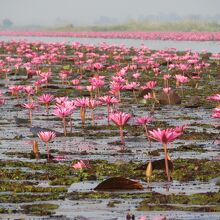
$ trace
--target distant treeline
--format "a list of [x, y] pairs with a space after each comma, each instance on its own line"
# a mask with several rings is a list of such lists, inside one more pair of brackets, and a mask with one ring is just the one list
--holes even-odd
[[81, 26], [67, 25], [65, 26], [49, 28], [48, 30], [57, 31], [94, 31], [92, 32], [99, 31], [154, 31], [171, 32], [175, 31], [182, 32], [219, 32], [220, 30], [220, 23], [216, 22], [193, 21], [189, 21], [167, 22], [145, 21], [136, 21], [132, 20], [125, 23], [112, 25], [101, 25]]

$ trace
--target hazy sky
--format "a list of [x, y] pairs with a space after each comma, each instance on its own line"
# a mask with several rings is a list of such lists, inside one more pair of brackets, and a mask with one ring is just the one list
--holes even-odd
[[146, 16], [151, 14], [155, 15], [161, 13], [169, 14], [173, 12], [181, 16], [192, 14], [207, 15], [211, 16], [220, 13], [220, 0], [0, 0], [0, 21], [5, 18], [11, 19], [15, 25], [21, 25], [36, 24], [47, 25], [58, 24], [63, 22], [70, 23], [90, 24], [98, 20], [102, 16], [118, 19], [116, 20], [121, 21], [131, 18], [133, 19]]

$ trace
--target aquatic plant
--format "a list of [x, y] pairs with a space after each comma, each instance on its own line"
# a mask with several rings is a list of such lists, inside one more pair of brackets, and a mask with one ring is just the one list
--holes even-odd
[[145, 134], [148, 140], [150, 148], [151, 146], [151, 140], [150, 140], [148, 131], [147, 124], [148, 124], [154, 120], [152, 117], [148, 116], [142, 116], [144, 117], [140, 117], [136, 119], [136, 123], [139, 125], [143, 125], [145, 130]]
[[121, 150], [123, 151], [125, 148], [125, 143], [124, 139], [123, 130], [124, 124], [125, 126], [132, 116], [131, 115], [131, 114], [126, 113], [122, 112], [118, 112], [120, 111], [113, 113], [110, 114], [110, 120], [119, 127], [121, 140], [122, 146]]
[[31, 127], [32, 125], [32, 112], [37, 106], [34, 102], [31, 102], [27, 103], [21, 104], [23, 105], [21, 106], [29, 110], [29, 117]]
[[53, 113], [56, 116], [62, 119], [63, 123], [63, 128], [64, 136], [68, 135], [67, 134], [66, 123], [66, 116], [67, 118], [70, 114], [71, 115], [72, 108], [66, 107], [61, 105], [57, 105], [54, 110]]
[[48, 147], [49, 142], [53, 140], [56, 136], [57, 135], [53, 132], [49, 131], [42, 131], [38, 133], [38, 137], [44, 142], [45, 142], [47, 154], [48, 161], [50, 157], [49, 146]]
[[169, 181], [171, 180], [169, 172], [168, 163], [168, 159], [167, 144], [174, 141], [174, 140], [182, 134], [181, 132], [178, 132], [171, 128], [162, 130], [158, 128], [151, 131], [149, 131], [150, 135], [150, 138], [159, 142], [163, 143], [164, 152], [165, 158], [165, 169], [168, 180]]
[[77, 170], [86, 169], [90, 169], [91, 167], [91, 165], [90, 165], [88, 160], [80, 160], [71, 166], [73, 167], [73, 168]]
[[53, 95], [48, 94], [45, 94], [41, 95], [39, 98], [38, 96], [38, 101], [40, 104], [44, 104], [46, 107], [46, 113], [48, 116], [49, 112], [49, 107], [48, 109], [49, 104], [53, 101], [54, 97]]
[[100, 97], [99, 98], [99, 99], [102, 103], [107, 105], [107, 112], [108, 116], [107, 117], [108, 121], [108, 125], [109, 125], [110, 117], [110, 105], [114, 105], [120, 102], [119, 101], [117, 98], [110, 96], [102, 96]]

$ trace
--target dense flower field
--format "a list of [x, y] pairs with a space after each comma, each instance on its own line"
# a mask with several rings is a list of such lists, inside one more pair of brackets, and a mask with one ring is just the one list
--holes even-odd
[[15, 31], [17, 32], [9, 31], [0, 31], [0, 36], [28, 36], [49, 37], [67, 37], [88, 38], [108, 38], [115, 39], [113, 38], [130, 39], [155, 40], [164, 40], [185, 41], [219, 41], [220, 39], [220, 32], [21, 32]]
[[[77, 43], [50, 43], [19, 41], [0, 41], [0, 122], [1, 126], [0, 141], [0, 213], [6, 218], [38, 218], [79, 219], [132, 219], [132, 215], [140, 219], [196, 219], [208, 218], [219, 219], [220, 184], [219, 180], [220, 166], [219, 131], [220, 106], [219, 77], [220, 53], [197, 53], [190, 50], [178, 52], [174, 48], [156, 51], [144, 46], [139, 48], [109, 45], [105, 43], [96, 46]], [[69, 33], [28, 33], [0, 32], [1, 35], [67, 36], [141, 38], [185, 40], [220, 40], [219, 33]]]

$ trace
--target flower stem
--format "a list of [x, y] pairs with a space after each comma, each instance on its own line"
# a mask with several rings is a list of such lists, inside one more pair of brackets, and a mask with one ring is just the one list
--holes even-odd
[[151, 141], [149, 137], [148, 132], [147, 125], [145, 124], [144, 126], [145, 130], [145, 134], [148, 140], [150, 146], [151, 148]]
[[46, 105], [46, 111], [47, 117], [49, 114], [49, 108], [47, 103]]
[[32, 126], [32, 110], [30, 108], [29, 113], [30, 126]]
[[92, 122], [92, 126], [94, 126], [95, 125], [94, 120], [94, 109], [92, 109], [91, 116]]
[[126, 149], [125, 148], [125, 143], [123, 134], [123, 130], [122, 126], [118, 127], [120, 128], [120, 134], [122, 145], [121, 151], [122, 150]]
[[135, 90], [133, 90], [133, 94], [136, 104], [138, 104], [138, 103], [136, 95]]
[[167, 148], [167, 144], [164, 143], [163, 145], [164, 149], [165, 159], [165, 169], [168, 180], [170, 182], [169, 168], [168, 163], [168, 159]]
[[108, 103], [107, 108], [108, 120], [108, 126], [110, 123], [110, 118], [109, 120], [110, 112], [110, 107]]
[[48, 162], [49, 160], [50, 154], [49, 149], [48, 142], [46, 142], [46, 146], [47, 156]]
[[168, 98], [168, 102], [170, 106], [171, 103], [170, 96], [171, 95], [167, 94]]
[[80, 111], [80, 115], [82, 123], [82, 127], [84, 128], [85, 122], [85, 108], [82, 108], [81, 106]]
[[68, 135], [67, 134], [66, 127], [66, 118], [64, 116], [63, 120], [63, 124], [64, 132], [64, 136]]

